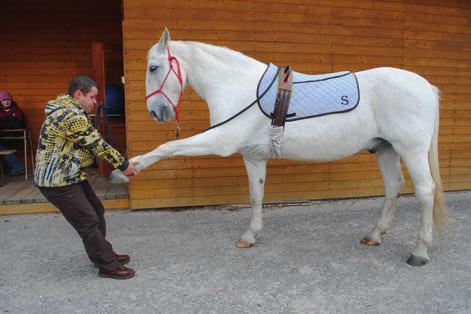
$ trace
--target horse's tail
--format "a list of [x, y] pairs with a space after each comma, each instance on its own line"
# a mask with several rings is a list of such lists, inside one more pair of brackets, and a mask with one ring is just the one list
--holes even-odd
[[431, 144], [428, 155], [429, 166], [432, 177], [435, 184], [434, 192], [433, 209], [433, 219], [438, 231], [442, 231], [445, 223], [448, 221], [448, 213], [444, 198], [442, 186], [442, 182], [440, 174], [438, 152], [438, 142], [439, 120], [439, 114], [440, 92], [438, 88], [432, 85], [431, 86], [435, 97], [436, 103], [436, 115], [435, 120], [434, 131]]

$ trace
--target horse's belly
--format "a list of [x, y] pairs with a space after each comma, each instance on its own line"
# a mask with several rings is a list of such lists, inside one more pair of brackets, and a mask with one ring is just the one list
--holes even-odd
[[349, 112], [324, 116], [320, 117], [292, 122], [286, 124], [283, 138], [282, 153], [283, 158], [298, 160], [304, 160], [325, 161], [343, 158], [354, 154], [362, 150], [372, 148], [377, 140], [377, 129], [375, 120], [368, 100], [365, 96], [356, 109]]
[[282, 154], [283, 158], [287, 159], [298, 160], [327, 161], [340, 159], [354, 154], [362, 150], [373, 148], [375, 142], [374, 138], [368, 137], [370, 138], [364, 137], [365, 138], [353, 137], [346, 134], [343, 137], [327, 135], [323, 138], [319, 137], [311, 138], [304, 137], [296, 139], [288, 137], [283, 137]]

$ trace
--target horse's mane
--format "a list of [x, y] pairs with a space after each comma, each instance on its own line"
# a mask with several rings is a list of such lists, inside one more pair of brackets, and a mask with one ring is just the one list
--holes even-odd
[[216, 46], [209, 44], [198, 42], [188, 41], [184, 43], [186, 43], [204, 51], [214, 57], [225, 63], [233, 64], [237, 62], [242, 62], [246, 63], [249, 60], [256, 61], [256, 60], [240, 52], [231, 49], [226, 47]]
[[[219, 60], [225, 63], [233, 64], [238, 63], [245, 63], [250, 60], [251, 61], [259, 62], [257, 60], [250, 57], [240, 52], [231, 49], [226, 47], [218, 46], [213, 45], [200, 42], [192, 41], [171, 41], [170, 44], [172, 46], [176, 46], [187, 45], [201, 50]], [[149, 58], [152, 54], [156, 52], [158, 44], [156, 44], [149, 50], [147, 58]]]

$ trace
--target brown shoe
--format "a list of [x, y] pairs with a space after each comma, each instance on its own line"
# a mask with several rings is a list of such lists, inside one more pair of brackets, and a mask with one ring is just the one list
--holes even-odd
[[125, 265], [125, 264], [129, 263], [130, 259], [130, 256], [128, 255], [124, 255], [123, 253], [123, 255], [115, 253], [114, 253], [116, 258], [121, 265]]
[[127, 279], [132, 278], [135, 274], [135, 273], [134, 269], [126, 267], [121, 265], [114, 270], [113, 271], [109, 271], [101, 269], [100, 270], [98, 274], [101, 277], [105, 278], [122, 279]]

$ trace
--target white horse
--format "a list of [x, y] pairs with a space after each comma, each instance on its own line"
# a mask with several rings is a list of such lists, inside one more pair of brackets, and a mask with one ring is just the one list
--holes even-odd
[[[431, 246], [433, 219], [440, 228], [441, 221], [446, 219], [447, 213], [443, 199], [438, 157], [439, 98], [438, 89], [416, 74], [395, 68], [376, 68], [355, 73], [358, 81], [361, 99], [356, 109], [345, 113], [329, 115], [287, 123], [283, 134], [282, 158], [296, 160], [328, 161], [342, 158], [361, 151], [382, 147], [375, 154], [384, 180], [385, 200], [375, 226], [360, 242], [369, 245], [380, 245], [383, 235], [390, 227], [404, 180], [400, 168], [400, 157], [405, 163], [415, 186], [415, 193], [420, 205], [420, 227], [416, 245], [407, 263], [417, 266], [426, 264], [429, 260], [427, 248]], [[244, 248], [253, 246], [263, 227], [262, 210], [267, 159], [272, 158], [270, 133], [271, 121], [255, 105], [236, 115], [254, 101], [257, 85], [267, 65], [233, 50], [196, 42], [170, 41], [170, 33], [165, 29], [158, 43], [149, 50], [146, 81], [147, 109], [156, 122], [167, 122], [177, 116], [181, 94], [186, 84], [190, 84], [197, 94], [208, 103], [211, 127], [234, 116], [230, 121], [192, 137], [168, 142], [148, 153], [131, 159], [138, 172], [161, 160], [177, 156], [217, 155], [224, 157], [237, 153], [242, 154], [249, 180], [252, 215], [249, 228], [236, 243], [237, 247]]]

